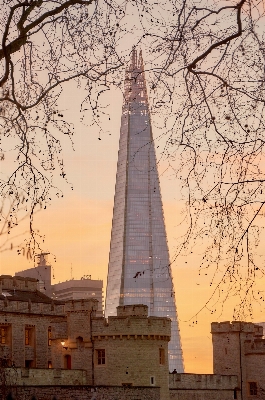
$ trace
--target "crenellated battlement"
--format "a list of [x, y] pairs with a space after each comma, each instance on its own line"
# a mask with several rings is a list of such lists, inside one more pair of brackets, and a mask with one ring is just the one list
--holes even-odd
[[257, 339], [253, 340], [246, 340], [245, 343], [245, 354], [265, 354], [265, 339]]
[[135, 304], [137, 305], [132, 305], [118, 306], [117, 309], [117, 315], [118, 317], [125, 316], [140, 316], [147, 317], [148, 315], [148, 307], [147, 305], [139, 304]]
[[251, 322], [234, 321], [230, 323], [230, 321], [226, 321], [224, 322], [219, 322], [221, 323], [215, 322], [211, 323], [211, 332], [212, 334], [219, 333], [243, 332], [248, 334], [252, 333], [254, 337], [259, 337], [263, 336], [263, 327], [258, 325], [254, 324]]
[[158, 339], [165, 340], [169, 341], [171, 333], [171, 321], [169, 318], [159, 317], [149, 316], [151, 317], [135, 315], [137, 316], [119, 316], [115, 317], [113, 316], [108, 318], [108, 322], [103, 318], [93, 318], [92, 323], [92, 335], [99, 338], [110, 337], [114, 338], [119, 337], [135, 338], [139, 337], [149, 339]]
[[172, 374], [172, 372], [169, 376], [169, 385], [170, 389], [185, 389], [189, 388], [189, 390], [234, 390], [238, 385], [238, 378], [236, 375], [204, 374], [180, 373]]
[[16, 313], [25, 313], [49, 315], [64, 315], [64, 304], [54, 304], [53, 302], [49, 303], [43, 303], [39, 301], [38, 302], [30, 301], [18, 301], [13, 299], [9, 300], [8, 295], [4, 300], [0, 299], [0, 311]]
[[12, 277], [11, 275], [1, 275], [0, 278], [0, 290], [14, 290], [35, 291], [37, 290], [37, 286], [38, 280], [34, 278], [17, 276]]
[[82, 311], [97, 311], [98, 309], [98, 305], [99, 301], [97, 299], [93, 298], [88, 298], [90, 299], [71, 300], [69, 300], [64, 302], [65, 306], [65, 312]]

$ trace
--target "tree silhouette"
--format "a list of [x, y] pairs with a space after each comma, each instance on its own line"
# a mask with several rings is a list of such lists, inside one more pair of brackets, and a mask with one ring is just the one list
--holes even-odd
[[185, 217], [189, 227], [185, 236], [180, 239], [180, 244], [174, 258], [181, 254], [188, 254], [200, 246], [205, 249], [200, 268], [199, 274], [208, 275], [209, 283], [213, 288], [212, 296], [205, 306], [214, 314], [217, 301], [232, 296], [238, 296], [238, 305], [234, 310], [233, 318], [244, 318], [248, 315], [252, 315], [252, 307], [254, 300], [264, 302], [264, 293], [255, 286], [257, 279], [264, 277], [264, 253], [261, 259], [262, 247], [258, 244], [263, 225], [265, 172], [264, 167], [264, 49], [264, 4], [258, 1], [241, 0], [228, 2], [205, 2], [201, 4], [191, 1], [184, 1], [181, 6], [176, 4], [174, 21], [162, 37], [152, 37], [152, 51], [156, 52], [158, 59], [154, 68], [153, 90], [156, 94], [153, 101], [153, 107], [161, 116], [166, 115], [161, 126], [161, 135], [167, 135], [167, 140], [163, 156], [168, 159], [169, 165], [175, 175], [179, 179], [187, 206]]
[[[0, 122], [1, 128], [1, 163], [8, 166], [0, 181], [2, 236], [18, 224], [21, 219], [29, 215], [31, 236], [22, 250], [29, 258], [38, 242], [38, 236], [33, 227], [33, 216], [38, 209], [45, 208], [53, 196], [63, 195], [52, 183], [57, 171], [63, 179], [67, 179], [60, 138], [66, 134], [71, 142], [74, 129], [68, 116], [58, 109], [58, 101], [66, 83], [74, 79], [79, 87], [85, 86], [86, 97], [81, 105], [82, 114], [89, 108], [92, 114], [91, 125], [98, 123], [106, 111], [100, 107], [100, 96], [113, 85], [121, 87], [123, 67], [129, 58], [131, 44], [141, 46], [145, 59], [145, 71], [150, 85], [149, 94], [153, 121], [162, 134], [156, 140], [167, 138], [162, 156], [168, 160], [169, 166], [181, 184], [183, 198], [188, 202], [185, 219], [189, 226], [175, 255], [189, 253], [198, 245], [206, 248], [200, 268], [202, 274], [208, 274], [210, 283], [213, 287], [213, 296], [206, 305], [230, 294], [239, 296], [240, 307], [234, 310], [234, 318], [240, 318], [252, 313], [252, 298], [263, 302], [263, 294], [255, 289], [256, 279], [264, 275], [263, 260], [254, 258], [259, 252], [259, 237], [262, 227], [265, 173], [263, 164], [264, 154], [264, 4], [257, 0], [226, 1], [220, 2], [205, 0], [199, 4], [192, 0], [165, 0], [158, 2], [147, 0], [131, 0], [111, 2], [97, 0], [44, 0], [30, 1], [2, 0], [1, 21], [2, 46], [0, 50], [1, 70]], [[11, 246], [5, 242], [1, 247]]]
[[3, 167], [0, 182], [1, 203], [0, 204], [2, 228], [0, 232], [3, 239], [0, 249], [12, 248], [8, 235], [21, 220], [29, 217], [29, 240], [18, 251], [31, 258], [34, 247], [39, 246], [40, 238], [33, 228], [33, 216], [36, 211], [47, 206], [53, 196], [62, 196], [62, 192], [53, 185], [53, 178], [57, 173], [64, 179], [67, 179], [62, 154], [61, 137], [66, 134], [71, 142], [74, 129], [71, 120], [58, 109], [58, 100], [66, 83], [71, 80], [75, 80], [77, 85], [86, 87], [86, 102], [90, 103], [94, 119], [100, 118], [101, 111], [97, 103], [101, 92], [108, 89], [108, 80], [115, 78], [113, 74], [123, 63], [116, 52], [116, 32], [123, 11], [118, 6], [92, 0], [60, 0], [56, 2], [49, 0], [26, 1], [5, 0], [1, 1], [1, 37], [0, 60], [1, 64], [0, 77], [0, 121], [1, 133], [0, 158]]

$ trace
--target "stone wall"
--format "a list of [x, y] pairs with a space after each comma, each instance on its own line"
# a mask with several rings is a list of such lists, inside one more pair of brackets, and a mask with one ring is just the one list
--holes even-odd
[[95, 387], [84, 385], [82, 386], [19, 386], [10, 389], [8, 388], [1, 396], [1, 386], [0, 389], [0, 396], [4, 399], [7, 393], [11, 393], [14, 400], [32, 400], [33, 395], [36, 400], [111, 400], [163, 400], [160, 396], [160, 391], [158, 387], [126, 387], [104, 386]]
[[202, 389], [192, 390], [188, 389], [186, 390], [182, 390], [170, 389], [170, 400], [226, 400], [239, 399], [239, 397], [234, 397], [234, 391], [230, 390], [231, 391], [221, 390], [205, 390], [207, 389], [201, 390]]
[[[211, 323], [213, 343], [213, 364], [215, 373], [228, 375], [233, 374], [238, 376], [238, 386], [242, 392], [242, 400], [246, 400], [251, 397], [260, 398], [256, 396], [264, 398], [265, 388], [265, 379], [263, 370], [265, 361], [265, 340], [262, 338], [263, 334], [263, 330], [262, 326], [246, 322], [235, 321], [235, 322]], [[250, 383], [256, 384], [257, 395], [250, 395]]]
[[11, 275], [1, 275], [0, 278], [0, 288], [1, 290], [10, 289], [15, 289], [31, 291], [36, 291], [37, 289], [37, 285], [38, 281], [37, 279], [28, 277], [26, 278], [20, 276], [16, 276], [12, 277]]
[[137, 306], [133, 305], [119, 306], [117, 308], [117, 315], [118, 317], [123, 316], [142, 316], [147, 317], [148, 315], [148, 306], [141, 304], [137, 304]]
[[87, 384], [86, 375], [86, 371], [82, 370], [52, 369], [30, 368], [4, 368], [5, 381], [10, 385], [14, 385], [33, 386], [39, 385], [43, 386], [48, 385], [83, 385]]
[[156, 337], [160, 336], [167, 337], [170, 341], [171, 329], [171, 322], [169, 318], [156, 317], [152, 316], [149, 317], [145, 316], [130, 316], [113, 316], [109, 317], [107, 323], [104, 318], [94, 318], [92, 321], [92, 325], [93, 327], [92, 332], [93, 336], [100, 336], [98, 335], [106, 336], [110, 336], [122, 334], [125, 335], [139, 335], [139, 334], [150, 337], [155, 335]]
[[[35, 373], [37, 381], [40, 385], [42, 373], [44, 382], [55, 384], [54, 377], [48, 370], [48, 366], [56, 370], [62, 369], [83, 370], [86, 375], [82, 380], [81, 384], [117, 386], [127, 385], [138, 386], [158, 386], [163, 400], [169, 400], [168, 379], [168, 344], [171, 333], [171, 322], [169, 318], [153, 317], [148, 317], [148, 306], [141, 305], [118, 307], [118, 316], [107, 319], [94, 317], [99, 302], [95, 299], [68, 301], [64, 304], [46, 303], [47, 297], [38, 296], [38, 292], [30, 294], [29, 290], [26, 297], [29, 301], [17, 301], [6, 298], [0, 300], [0, 328], [4, 327], [3, 331], [8, 332], [8, 336], [0, 346], [0, 359], [4, 357], [8, 360], [8, 366], [14, 365], [16, 369], [25, 367], [42, 369], [47, 368], [47, 372], [39, 372], [33, 369], [28, 376], [19, 376], [18, 385], [26, 380], [29, 384], [33, 383], [31, 379]], [[5, 282], [6, 286], [11, 286], [16, 281], [7, 277]], [[99, 363], [99, 355], [103, 350], [104, 356], [104, 362]], [[30, 330], [30, 344], [24, 339]], [[22, 289], [18, 298], [25, 298]], [[23, 312], [17, 311], [23, 303]], [[80, 384], [80, 378], [75, 378], [76, 384]], [[19, 282], [26, 282], [23, 277]], [[52, 336], [47, 337], [50, 331]]]
[[[104, 318], [92, 318], [92, 337], [94, 349], [94, 381], [96, 385], [120, 385], [124, 384], [141, 385], [145, 386], [154, 385], [160, 386], [161, 390], [161, 399], [166, 400], [169, 398], [168, 384], [168, 343], [170, 336], [171, 321], [167, 318], [151, 317], [147, 317], [146, 306], [138, 305], [140, 306], [132, 306], [118, 307], [118, 317], [109, 317], [107, 322]], [[99, 350], [105, 350], [106, 358], [105, 364], [98, 365], [97, 356]], [[163, 361], [160, 357], [160, 351], [163, 355]]]
[[55, 304], [52, 302], [47, 304], [47, 303], [36, 302], [36, 303], [29, 301], [18, 301], [10, 300], [7, 296], [4, 300], [0, 298], [0, 311], [4, 312], [21, 313], [39, 314], [46, 315], [65, 315], [64, 310], [64, 304]]
[[214, 375], [212, 374], [170, 374], [169, 379], [170, 399], [179, 400], [230, 400], [235, 398], [239, 398], [239, 393], [237, 389], [238, 385], [238, 380], [237, 376]]
[[[12, 361], [16, 367], [25, 367], [25, 360], [32, 360], [32, 365], [39, 368], [48, 368], [48, 361], [51, 361], [51, 351], [48, 345], [48, 329], [52, 324], [53, 315], [39, 315], [26, 313], [6, 312], [0, 312], [0, 326], [5, 327], [9, 330], [8, 338], [5, 346], [0, 346], [0, 358], [6, 358]], [[25, 327], [32, 329], [31, 342], [27, 347], [25, 344]], [[58, 320], [59, 316], [57, 314], [56, 319]], [[62, 321], [65, 317], [61, 316]]]

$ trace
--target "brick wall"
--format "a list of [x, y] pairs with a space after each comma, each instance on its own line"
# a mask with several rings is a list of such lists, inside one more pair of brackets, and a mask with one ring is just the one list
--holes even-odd
[[[58, 400], [160, 400], [164, 400], [160, 396], [159, 388], [155, 387], [115, 387], [102, 386], [100, 387], [84, 386], [28, 386], [18, 386], [7, 391], [11, 392], [14, 400], [32, 400], [33, 395], [38, 400], [53, 400], [54, 396]], [[4, 397], [2, 392], [1, 398]], [[0, 388], [0, 396], [1, 394], [1, 386]]]
[[[237, 376], [214, 375], [212, 374], [169, 374], [169, 383], [170, 399], [179, 400], [229, 400], [234, 399], [235, 390], [238, 386], [238, 380]], [[237, 390], [237, 398], [239, 398], [239, 393]]]
[[7, 296], [4, 300], [0, 298], [0, 311], [5, 312], [20, 313], [24, 313], [50, 315], [64, 315], [64, 304], [52, 304], [54, 303], [47, 304], [40, 302], [36, 303], [28, 301], [19, 301], [9, 300]]
[[10, 385], [14, 385], [33, 386], [39, 385], [43, 386], [48, 385], [82, 385], [87, 384], [86, 375], [86, 371], [82, 370], [51, 369], [29, 368], [5, 368], [2, 372], [4, 373], [5, 381]]
[[[232, 400], [235, 398], [234, 395], [234, 391], [230, 390], [229, 391], [225, 390], [208, 390], [204, 389], [190, 390], [191, 389], [183, 390], [179, 390], [170, 389], [170, 400]], [[239, 397], [236, 398], [239, 399]]]
[[[16, 367], [25, 367], [25, 360], [33, 360], [36, 367], [41, 368], [48, 368], [48, 361], [51, 361], [50, 349], [48, 347], [48, 327], [52, 325], [53, 315], [40, 315], [25, 313], [0, 312], [0, 325], [9, 327], [10, 331], [9, 340], [3, 348], [5, 350], [0, 355], [0, 359], [4, 356], [12, 361]], [[30, 327], [34, 337], [30, 346], [25, 345], [25, 327]], [[66, 317], [62, 316], [62, 320]], [[55, 317], [58, 321], [58, 316]]]

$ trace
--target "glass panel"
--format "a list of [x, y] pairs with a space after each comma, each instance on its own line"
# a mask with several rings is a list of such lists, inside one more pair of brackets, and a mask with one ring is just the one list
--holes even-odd
[[[108, 276], [105, 316], [116, 315], [116, 309], [117, 305], [142, 304], [148, 305], [150, 315], [170, 318], [172, 322], [171, 329], [171, 340], [169, 344], [169, 368], [172, 372], [174, 368], [179, 372], [183, 372], [183, 363], [181, 346], [175, 302], [175, 295], [173, 286], [165, 228], [159, 180], [156, 163], [156, 159], [150, 121], [145, 80], [140, 56], [137, 65], [131, 65], [131, 72], [127, 72], [127, 80], [125, 80], [125, 99], [122, 116], [115, 193]], [[132, 64], [137, 58], [133, 51]]]

